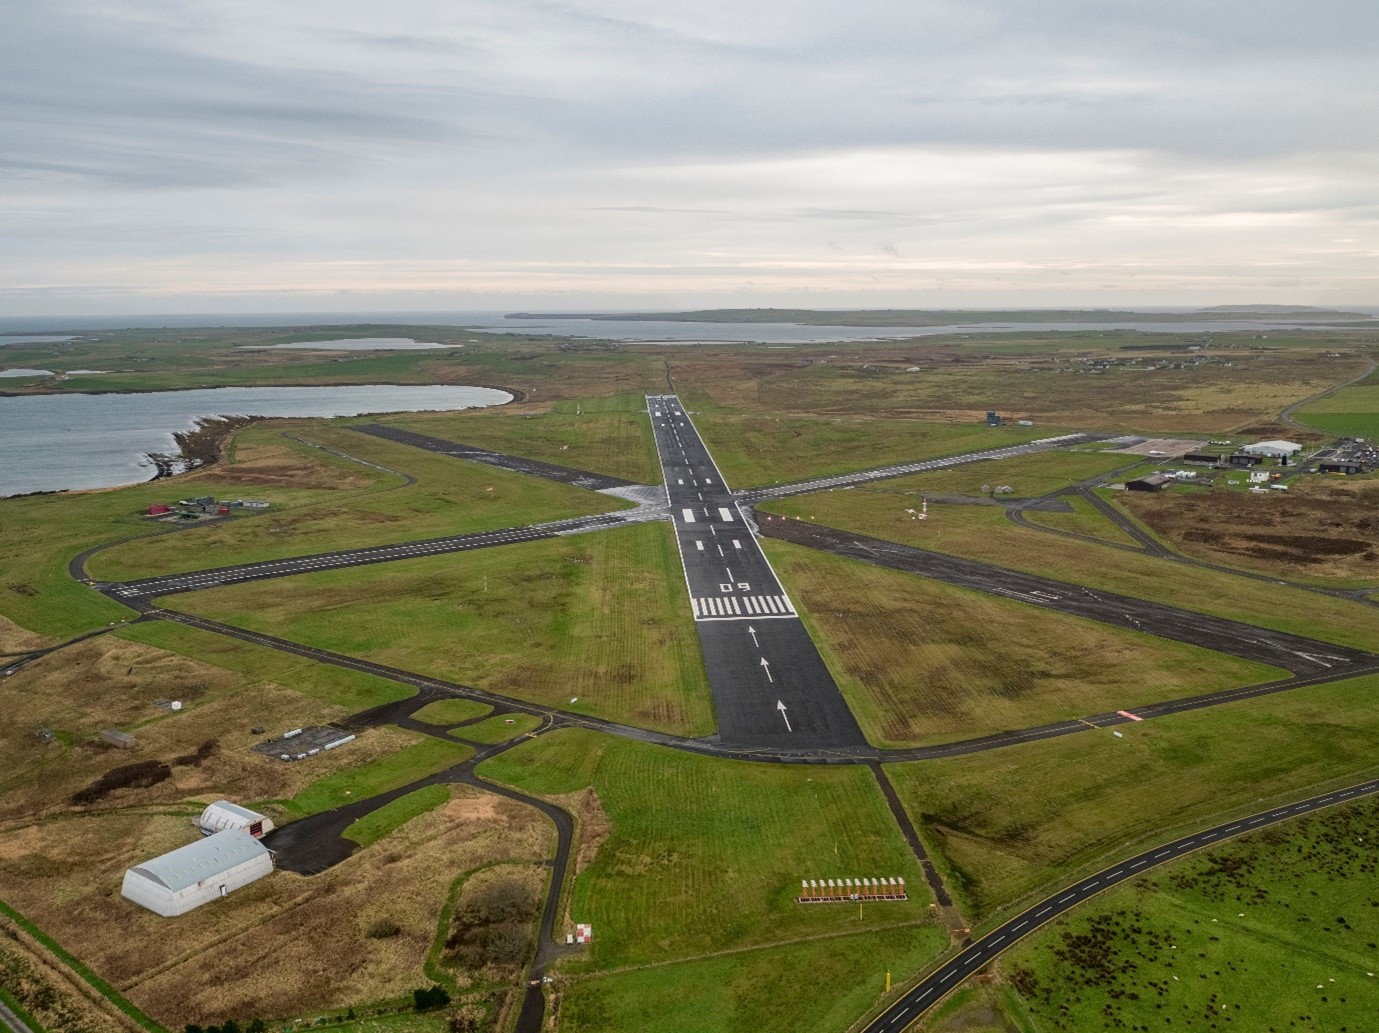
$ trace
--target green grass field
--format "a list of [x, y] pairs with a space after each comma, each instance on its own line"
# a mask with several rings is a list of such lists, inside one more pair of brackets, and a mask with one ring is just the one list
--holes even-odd
[[[834, 768], [741, 763], [682, 753], [578, 730], [561, 730], [520, 745], [479, 765], [480, 775], [538, 794], [566, 794], [593, 787], [609, 823], [609, 835], [575, 883], [569, 913], [572, 921], [593, 923], [596, 937], [587, 955], [561, 963], [572, 974], [700, 957], [724, 950], [786, 943], [813, 936], [879, 929], [925, 917], [930, 902], [917, 866], [868, 768]], [[906, 902], [866, 904], [862, 917], [854, 906], [805, 906], [793, 903], [803, 877], [904, 876], [913, 898]]]
[[906, 746], [968, 738], [1284, 677], [1286, 672], [1207, 650], [1048, 611], [1044, 608], [958, 587], [769, 538], [763, 542], [777, 572], [801, 608], [808, 627], [870, 741], [879, 746]]
[[645, 409], [645, 396], [629, 394], [560, 403], [545, 413], [512, 413], [499, 410], [473, 410], [459, 413], [413, 414], [385, 418], [382, 422], [446, 439], [649, 484], [661, 483], [659, 462]]
[[407, 698], [416, 692], [411, 686], [365, 673], [315, 661], [168, 621], [145, 621], [123, 628], [114, 633], [119, 637], [176, 653], [265, 682], [272, 682], [320, 700], [356, 711]]
[[1298, 415], [1298, 419], [1307, 425], [1334, 435], [1361, 438], [1370, 441], [1379, 438], [1379, 412], [1315, 412], [1308, 410]]
[[295, 556], [304, 554], [475, 532], [629, 508], [626, 501], [556, 482], [508, 472], [345, 430], [338, 425], [318, 424], [298, 431], [304, 438], [417, 477], [417, 484], [405, 485], [393, 477], [391, 490], [318, 500], [318, 504], [271, 511], [255, 518], [210, 524], [171, 536], [128, 543], [101, 553], [89, 565], [94, 577], [117, 580]]
[[169, 606], [299, 641], [458, 681], [542, 704], [687, 735], [705, 735], [714, 729], [711, 700], [671, 529], [662, 523], [641, 525], [494, 549], [292, 577], [170, 597]]
[[[335, 773], [309, 785], [289, 800], [273, 801], [283, 807], [291, 818], [300, 818], [393, 790], [458, 764], [474, 754], [471, 747], [427, 737], [399, 751], [374, 761]], [[404, 805], [401, 801], [417, 794], [408, 795], [386, 806], [398, 805], [394, 811], [373, 822], [367, 818], [355, 823], [360, 834], [378, 837], [432, 807], [415, 809], [416, 800]]]
[[994, 916], [1001, 908], [1072, 880], [1075, 874], [1238, 813], [1252, 813], [1280, 800], [1308, 795], [1319, 786], [1371, 776], [1379, 769], [1379, 678], [1365, 677], [1120, 727], [1124, 738], [1099, 730], [962, 757], [887, 766], [887, 773], [971, 918]]
[[1031, 428], [989, 427], [982, 423], [948, 423], [890, 419], [751, 416], [712, 412], [692, 417], [728, 484], [735, 489], [790, 481], [1025, 442], [1053, 432]]
[[414, 791], [390, 802], [350, 824], [341, 835], [357, 843], [362, 847], [367, 847], [413, 819], [444, 804], [450, 797], [450, 788], [442, 784], [434, 784]]
[[[996, 508], [973, 506], [930, 506], [926, 522], [912, 520], [893, 496], [859, 490], [786, 498], [758, 508], [764, 513], [784, 514], [922, 548], [971, 558], [1064, 581], [1369, 650], [1379, 638], [1379, 611], [1347, 601], [1266, 582], [1193, 567], [1144, 555], [1071, 540], [1014, 525]], [[904, 490], [918, 490], [923, 478], [906, 478], [890, 483]]]
[[[0, 499], [0, 524], [3, 528], [5, 546], [0, 555], [0, 599], [0, 613], [26, 628], [48, 635], [69, 636], [128, 617], [132, 612], [71, 579], [66, 571], [69, 559], [93, 545], [152, 535], [167, 530], [169, 525], [149, 521], [145, 515], [149, 504], [173, 501], [192, 495], [210, 494], [219, 498], [253, 496], [270, 501], [274, 507], [266, 516], [240, 517], [212, 526], [206, 525], [126, 547], [157, 562], [181, 562], [185, 570], [219, 561], [202, 551], [206, 535], [252, 540], [263, 537], [279, 516], [289, 512], [311, 512], [321, 504], [337, 505], [342, 496], [356, 497], [391, 480], [356, 464], [342, 470], [342, 461], [315, 450], [309, 450], [251, 428], [238, 436], [254, 444], [244, 448], [246, 472], [228, 462], [184, 477], [101, 491]], [[268, 478], [265, 470], [289, 471], [288, 476]]]
[[845, 1029], [883, 994], [887, 968], [896, 976], [918, 970], [946, 945], [946, 935], [934, 925], [921, 925], [836, 937], [572, 980], [561, 987], [560, 1026], [562, 1033], [833, 1033]]
[[1041, 1030], [1152, 1029], [1302, 1030], [1329, 1033], [1372, 1030], [1379, 1006], [1379, 893], [1372, 876], [1379, 864], [1379, 841], [1373, 834], [1379, 807], [1367, 801], [1296, 819], [1175, 864], [1115, 890], [1036, 934], [1003, 963], [1004, 972], [1019, 991]]
[[474, 724], [455, 729], [454, 734], [469, 741], [487, 744], [504, 742], [522, 735], [528, 734], [541, 726], [542, 719], [532, 714], [514, 714], [510, 716], [498, 715]]
[[977, 497], [984, 496], [983, 487], [1010, 486], [1012, 498], [1037, 498], [1086, 479], [1103, 475], [1112, 470], [1137, 464], [1137, 457], [1098, 451], [1053, 450], [1009, 459], [983, 461], [855, 488], [854, 492], [909, 495], [929, 493], [967, 495]]
[[1030, 510], [1023, 511], [1025, 518], [1032, 523], [1051, 529], [1072, 532], [1115, 544], [1138, 545], [1128, 534], [1114, 524], [1087, 501], [1079, 496], [1065, 499], [1071, 505], [1073, 512], [1065, 513]]
[[418, 720], [443, 727], [449, 727], [464, 721], [489, 715], [493, 709], [490, 705], [464, 699], [455, 698], [438, 700], [423, 707], [413, 713], [412, 717]]

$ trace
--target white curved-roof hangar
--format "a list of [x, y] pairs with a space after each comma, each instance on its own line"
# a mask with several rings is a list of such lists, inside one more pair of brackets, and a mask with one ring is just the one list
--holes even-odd
[[130, 868], [125, 873], [121, 892], [124, 897], [164, 917], [175, 917], [225, 895], [271, 873], [273, 869], [272, 853], [246, 831], [230, 828]]

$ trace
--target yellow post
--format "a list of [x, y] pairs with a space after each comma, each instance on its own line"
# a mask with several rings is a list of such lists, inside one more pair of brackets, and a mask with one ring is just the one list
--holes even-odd
[[891, 977], [891, 972], [887, 969], [886, 976], [886, 987], [885, 991], [888, 995], [891, 991], [892, 984]]

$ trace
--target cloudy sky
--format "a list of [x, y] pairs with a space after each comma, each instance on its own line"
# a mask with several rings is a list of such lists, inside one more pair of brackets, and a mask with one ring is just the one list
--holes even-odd
[[0, 79], [0, 315], [101, 313], [792, 305], [1160, 305], [1260, 301], [1379, 305], [1379, 4], [1365, 0], [388, 0], [3, 0]]

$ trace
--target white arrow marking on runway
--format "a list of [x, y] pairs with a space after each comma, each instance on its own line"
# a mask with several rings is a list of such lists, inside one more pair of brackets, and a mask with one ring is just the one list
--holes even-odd
[[773, 677], [770, 672], [770, 666], [768, 661], [763, 657], [760, 661], [760, 666], [762, 666], [770, 682], [774, 681]]
[[[1294, 652], [1303, 658], [1314, 663], [1318, 663], [1325, 668], [1329, 668], [1329, 663], [1315, 654], [1311, 654], [1311, 652], [1298, 652], [1298, 650], [1289, 650], [1289, 652]], [[1332, 659], [1339, 659], [1338, 656], [1332, 656]], [[1328, 655], [1324, 653], [1322, 656]]]
[[749, 626], [747, 630], [749, 634], [752, 638], [755, 646], [759, 645], [757, 638], [757, 634], [753, 627]]
[[783, 701], [778, 700], [777, 708], [785, 722], [788, 731], [793, 732], [793, 730], [786, 714], [786, 707]]

